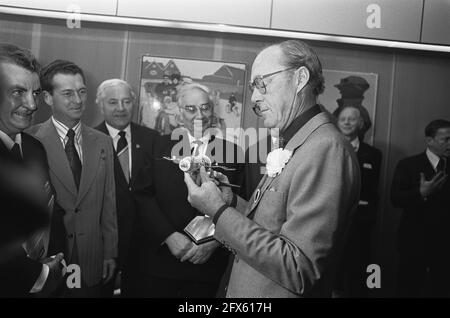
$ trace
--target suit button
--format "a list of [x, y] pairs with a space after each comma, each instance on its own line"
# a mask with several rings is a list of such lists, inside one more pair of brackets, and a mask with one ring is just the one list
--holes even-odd
[[79, 212], [79, 208], [76, 208], [74, 212], [77, 213]]
[[68, 238], [72, 239], [74, 236], [73, 234], [70, 234], [69, 233]]

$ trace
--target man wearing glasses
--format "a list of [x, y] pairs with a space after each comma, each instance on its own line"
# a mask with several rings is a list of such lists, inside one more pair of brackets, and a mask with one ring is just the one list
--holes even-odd
[[227, 253], [216, 240], [196, 245], [183, 230], [195, 217], [205, 215], [192, 207], [187, 200], [187, 190], [183, 180], [184, 176], [178, 165], [170, 161], [161, 158], [166, 157], [172, 157], [174, 146], [179, 145], [183, 146], [176, 155], [182, 157], [194, 155], [207, 155], [212, 161], [236, 170], [224, 172], [232, 183], [239, 183], [238, 177], [242, 176], [241, 167], [236, 164], [237, 158], [233, 158], [226, 164], [225, 149], [232, 149], [233, 145], [209, 134], [207, 129], [211, 127], [214, 112], [208, 88], [196, 83], [183, 85], [178, 92], [178, 102], [180, 113], [180, 120], [183, 127], [178, 131], [180, 138], [175, 138], [169, 135], [160, 137], [155, 143], [154, 178], [156, 197], [158, 204], [167, 220], [160, 220], [158, 233], [153, 235], [155, 247], [141, 263], [142, 272], [139, 274], [142, 284], [147, 286], [140, 291], [142, 297], [215, 297], [221, 278], [227, 264]]
[[197, 185], [189, 175], [184, 175], [189, 194], [188, 200], [194, 207], [212, 217], [216, 225], [215, 238], [234, 252], [235, 258], [227, 291], [227, 297], [330, 297], [336, 262], [352, 215], [358, 203], [360, 180], [358, 163], [352, 147], [339, 132], [328, 115], [317, 104], [317, 97], [323, 90], [323, 80], [321, 64], [315, 53], [304, 42], [291, 40], [270, 46], [259, 53], [253, 64], [251, 78], [252, 100], [256, 114], [262, 118], [265, 127], [279, 129], [281, 148], [268, 155], [267, 173], [248, 202], [238, 198], [237, 208], [230, 206], [233, 196], [227, 188], [219, 189], [201, 169], [201, 186]]

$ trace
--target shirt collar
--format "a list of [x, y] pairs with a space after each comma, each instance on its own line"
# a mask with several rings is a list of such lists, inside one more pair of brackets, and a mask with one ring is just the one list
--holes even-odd
[[311, 119], [316, 115], [320, 113], [321, 111], [320, 107], [317, 104], [307, 110], [294, 119], [293, 121], [283, 133], [282, 131], [282, 140], [283, 142], [279, 144], [281, 145], [279, 146], [284, 147], [289, 141], [297, 132], [299, 130]]
[[440, 158], [440, 157], [435, 154], [428, 148], [427, 147], [426, 152], [427, 157], [431, 164], [434, 170], [436, 170], [436, 168], [439, 162]]
[[15, 139], [13, 140], [5, 133], [4, 132], [0, 130], [0, 140], [4, 143], [8, 150], [11, 150], [15, 143], [19, 144], [20, 148], [22, 148], [21, 141], [22, 143], [21, 137], [21, 133], [16, 134]]
[[353, 147], [356, 153], [359, 150], [360, 144], [359, 138], [355, 138], [350, 142]]
[[204, 135], [199, 139], [195, 139], [190, 133], [188, 130], [187, 131], [186, 129], [189, 140], [189, 142], [191, 145], [194, 141], [199, 140], [204, 144], [208, 144], [209, 141], [211, 137], [209, 133], [208, 133]]
[[125, 135], [126, 138], [130, 136], [131, 136], [131, 129], [130, 124], [124, 129], [123, 130], [119, 130], [115, 128], [110, 125], [105, 121], [106, 126], [110, 136], [114, 139], [115, 138], [116, 138], [120, 131], [125, 131], [126, 134]]
[[[51, 118], [60, 138], [64, 140], [67, 136], [67, 131], [68, 133], [69, 128], [61, 122], [57, 120], [53, 115]], [[79, 141], [81, 137], [81, 121], [79, 121], [72, 129], [75, 133], [75, 140]]]

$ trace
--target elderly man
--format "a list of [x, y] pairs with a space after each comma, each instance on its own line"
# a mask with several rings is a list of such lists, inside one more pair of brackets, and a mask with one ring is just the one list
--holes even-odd
[[146, 258], [149, 253], [149, 241], [152, 235], [156, 236], [166, 217], [162, 216], [154, 198], [154, 187], [152, 174], [153, 146], [158, 135], [156, 131], [136, 124], [131, 121], [136, 98], [131, 86], [126, 82], [120, 79], [110, 79], [101, 83], [98, 88], [96, 102], [104, 118], [103, 122], [95, 128], [112, 138], [115, 151], [115, 164], [114, 168], [119, 240], [119, 270], [121, 270], [121, 295], [125, 297], [132, 296], [140, 296], [140, 291], [141, 278], [136, 274], [137, 269], [141, 268], [140, 258]]
[[[202, 215], [199, 211], [191, 207], [187, 200], [187, 190], [183, 181], [183, 173], [176, 164], [162, 158], [174, 155], [184, 157], [194, 155], [205, 155], [221, 165], [225, 165], [226, 150], [234, 149], [237, 157], [237, 147], [207, 132], [210, 127], [214, 110], [209, 94], [209, 90], [204, 86], [194, 83], [185, 85], [178, 91], [178, 103], [180, 111], [180, 120], [184, 127], [177, 130], [180, 138], [165, 136], [161, 136], [157, 143], [156, 150], [154, 172], [156, 196], [160, 209], [164, 213], [165, 221], [161, 220], [158, 224], [157, 238], [154, 239], [152, 253], [141, 259], [141, 269], [135, 273], [140, 273], [140, 278], [144, 285], [141, 291], [141, 296], [154, 297], [214, 297], [227, 263], [227, 252], [214, 241], [196, 245], [183, 230], [196, 216]], [[238, 178], [241, 174], [240, 165], [232, 164], [227, 166], [236, 170], [226, 172], [232, 182], [239, 183]], [[233, 158], [229, 161], [236, 162], [237, 158]], [[180, 154], [175, 149], [180, 149]]]
[[367, 267], [371, 262], [371, 255], [372, 235], [376, 220], [379, 178], [382, 155], [378, 149], [364, 142], [361, 138], [364, 134], [361, 133], [365, 126], [362, 106], [352, 106], [346, 105], [339, 108], [336, 114], [339, 128], [344, 135], [351, 143], [357, 155], [361, 172], [361, 193], [359, 203], [344, 251], [341, 266], [338, 272], [338, 292], [340, 296], [349, 297], [368, 297], [368, 288], [366, 284]]
[[103, 134], [81, 123], [80, 119], [85, 109], [87, 94], [84, 74], [80, 67], [69, 61], [57, 60], [45, 66], [41, 74], [41, 81], [45, 102], [51, 107], [53, 116], [45, 122], [32, 128], [35, 136], [42, 142], [48, 154], [51, 178], [56, 190], [58, 203], [65, 209], [64, 223], [67, 233], [68, 259], [69, 263], [79, 265], [81, 273], [81, 288], [67, 289], [63, 295], [67, 297], [100, 297], [101, 285], [108, 282], [113, 276], [116, 267], [117, 247], [117, 226], [114, 181], [113, 152], [111, 140]]
[[250, 87], [253, 92], [252, 97], [256, 114], [262, 117], [266, 128], [279, 128], [283, 148], [272, 151], [268, 156], [267, 173], [248, 202], [238, 199], [237, 209], [229, 205], [233, 197], [227, 187], [220, 188], [201, 170], [201, 186], [197, 185], [187, 173], [185, 179], [189, 192], [188, 199], [194, 207], [212, 217], [216, 225], [215, 238], [234, 252], [235, 257], [226, 297], [304, 297], [308, 296], [325, 297], [330, 296], [336, 261], [342, 246], [351, 215], [358, 202], [360, 182], [359, 169], [355, 154], [348, 142], [332, 123], [328, 115], [322, 111], [316, 102], [317, 95], [323, 91], [323, 79], [320, 61], [314, 52], [303, 42], [291, 40], [270, 46], [259, 53], [253, 64]]
[[450, 121], [442, 119], [431, 121], [425, 128], [426, 150], [421, 153], [401, 160], [396, 167], [393, 178], [391, 190], [391, 199], [394, 206], [402, 209], [403, 213], [401, 217], [398, 236], [399, 266], [399, 292], [401, 297], [450, 297], [450, 255], [448, 251], [450, 243], [450, 177]]
[[[52, 223], [50, 230], [40, 230], [24, 240], [23, 244], [12, 250], [14, 257], [5, 262], [0, 259], [0, 297], [26, 297], [33, 293], [42, 292], [41, 295], [49, 295], [62, 281], [62, 272], [60, 266], [63, 256], [62, 252], [52, 259], [45, 257], [64, 250], [64, 246], [56, 247], [59, 241], [64, 239], [62, 219], [63, 212], [58, 205], [54, 205], [54, 193], [49, 178], [47, 155], [42, 143], [23, 131], [30, 126], [34, 112], [37, 110], [37, 101], [40, 91], [39, 75], [40, 65], [33, 55], [28, 51], [11, 44], [0, 44], [0, 151], [5, 154], [10, 154], [10, 159], [26, 169], [30, 176], [38, 175], [38, 189], [42, 188], [42, 195], [47, 196], [44, 205], [52, 208], [52, 220], [60, 220]], [[24, 202], [18, 202], [13, 206], [2, 205], [2, 213], [20, 213]], [[22, 223], [19, 232], [28, 232], [30, 226], [28, 222], [33, 223], [33, 217]], [[8, 185], [10, 191], [17, 191], [16, 187], [21, 187], [22, 180]], [[7, 163], [2, 161], [2, 169], [8, 167]], [[34, 177], [26, 181], [34, 185]], [[23, 190], [19, 190], [23, 195], [27, 192]]]

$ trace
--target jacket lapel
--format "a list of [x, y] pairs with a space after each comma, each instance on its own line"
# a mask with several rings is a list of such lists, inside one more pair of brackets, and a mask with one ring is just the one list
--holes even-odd
[[[300, 147], [311, 134], [319, 127], [324, 124], [332, 122], [326, 113], [322, 112], [315, 116], [310, 120], [301, 128], [298, 131], [291, 139], [286, 146], [285, 149], [292, 151], [293, 155], [296, 149]], [[265, 174], [251, 198], [250, 205], [249, 209], [246, 211], [245, 215], [249, 215], [258, 205], [261, 199], [266, 191], [272, 183], [277, 177], [269, 177]]]
[[105, 149], [97, 146], [96, 143], [97, 138], [91, 131], [87, 130], [83, 123], [81, 126], [82, 141], [83, 159], [83, 164], [81, 177], [77, 200], [77, 204], [79, 204], [84, 196], [87, 192], [96, 175], [96, 171], [102, 155], [106, 156]]
[[42, 126], [40, 130], [36, 133], [36, 137], [38, 137], [45, 146], [48, 152], [48, 160], [50, 169], [53, 173], [70, 192], [75, 196], [77, 195], [77, 191], [75, 183], [71, 169], [65, 152], [62, 143], [54, 126], [50, 117]]
[[141, 146], [141, 140], [139, 135], [134, 124], [132, 122], [130, 127], [131, 133], [131, 149], [128, 149], [131, 151], [132, 167], [130, 185], [131, 187], [136, 180], [139, 172], [139, 171], [138, 167], [142, 167], [143, 165], [143, 156]]

